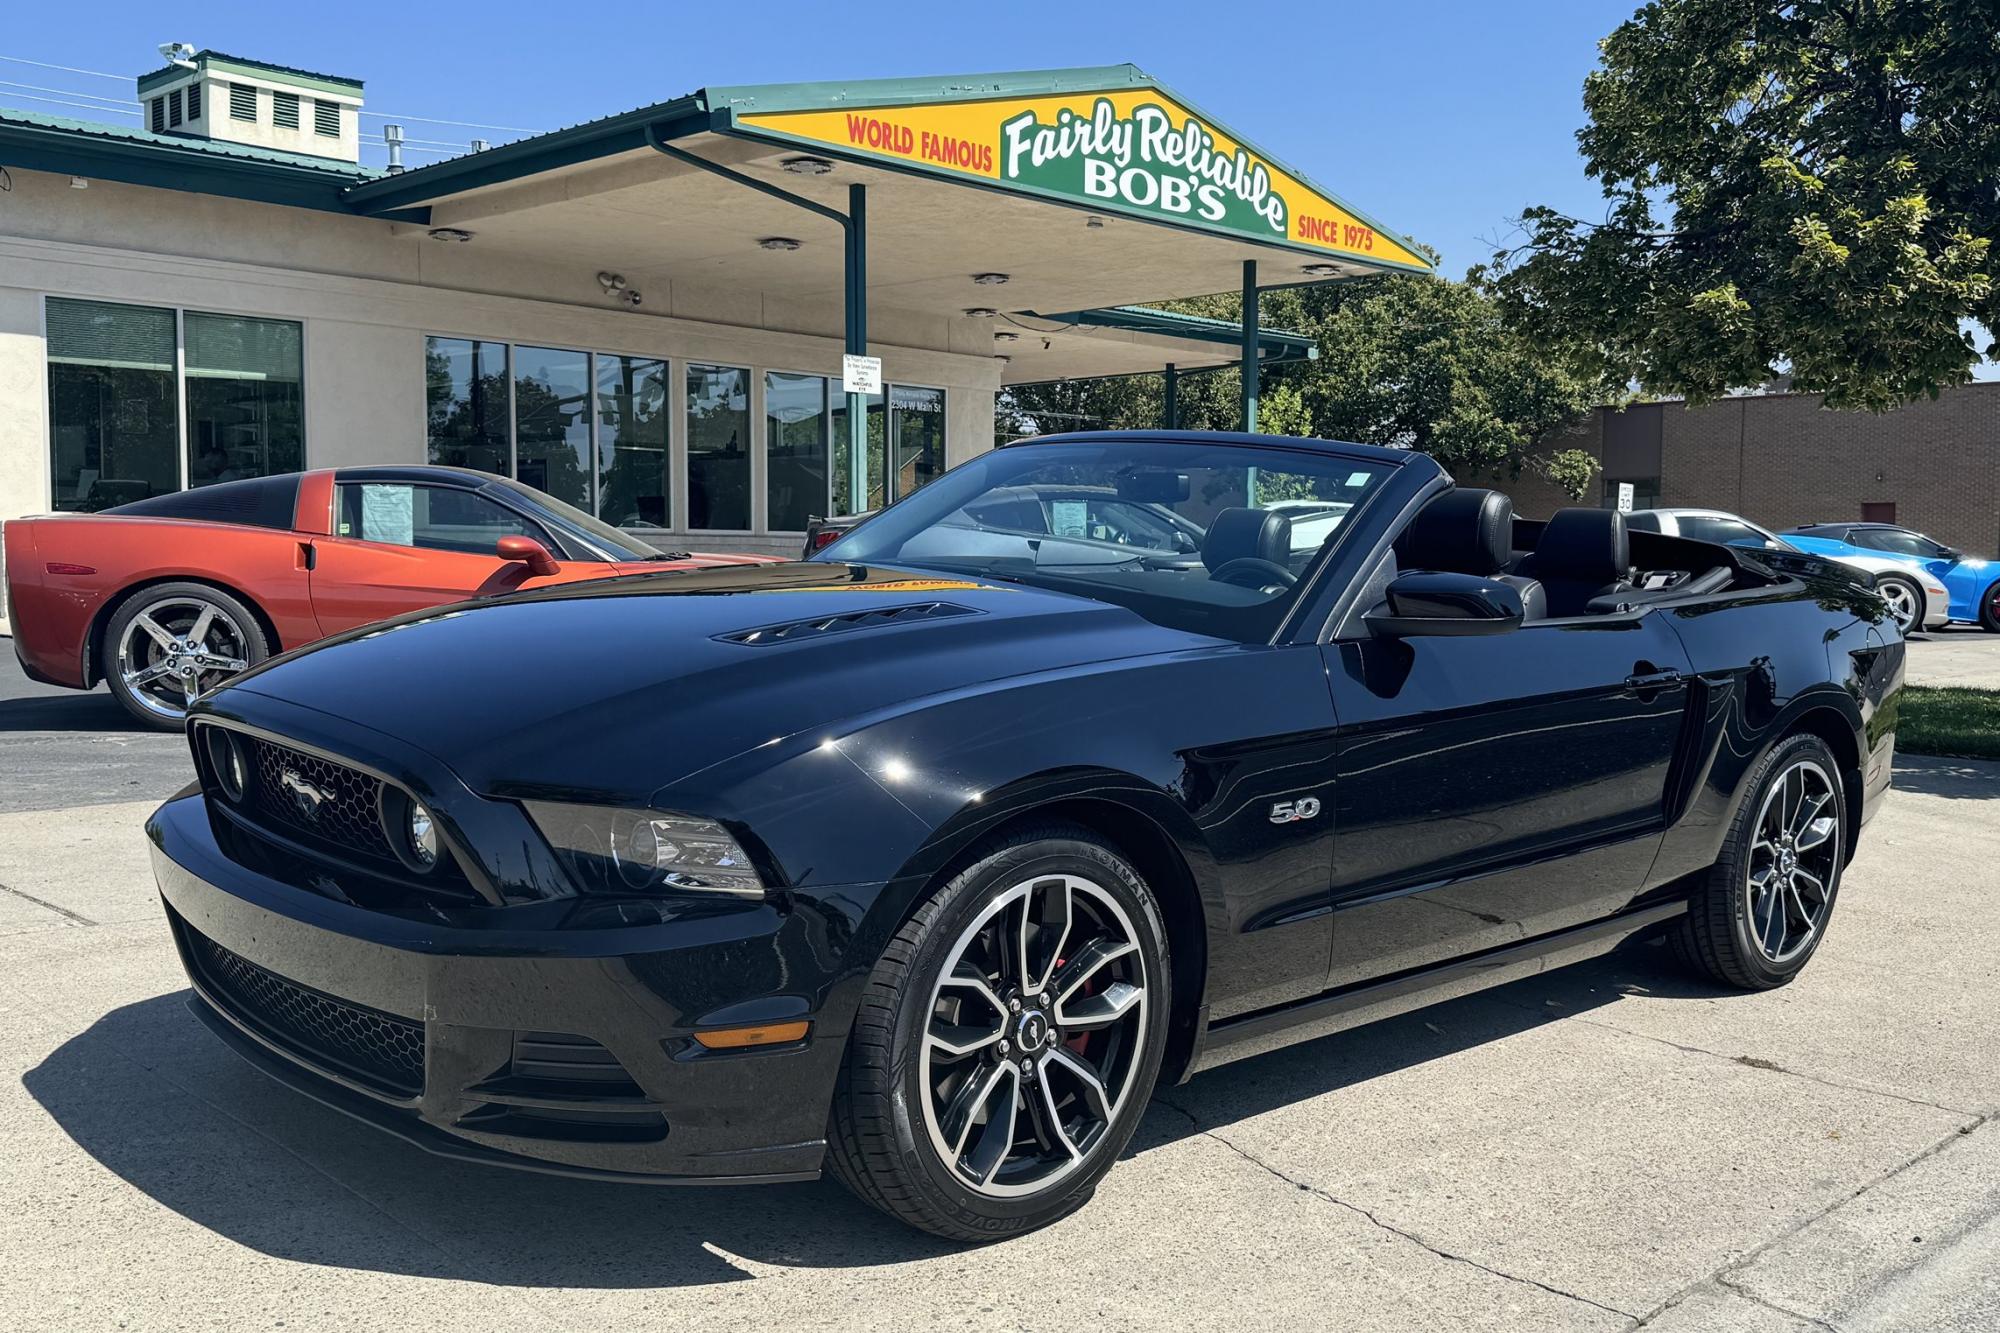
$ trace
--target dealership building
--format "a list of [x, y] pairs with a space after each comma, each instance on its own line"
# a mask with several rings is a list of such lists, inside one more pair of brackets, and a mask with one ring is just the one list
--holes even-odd
[[[1131, 66], [908, 80], [719, 88], [406, 170], [360, 167], [362, 82], [203, 50], [137, 80], [137, 127], [0, 109], [0, 519], [53, 510], [92, 510], [215, 480], [346, 464], [433, 461], [509, 474], [664, 545], [796, 552], [808, 518], [890, 502], [993, 443], [995, 395], [1009, 384], [1312, 356], [1308, 339], [1151, 309], [1169, 298], [1430, 269], [1414, 244], [1305, 179]], [[1256, 375], [1242, 405], [1254, 422]]]

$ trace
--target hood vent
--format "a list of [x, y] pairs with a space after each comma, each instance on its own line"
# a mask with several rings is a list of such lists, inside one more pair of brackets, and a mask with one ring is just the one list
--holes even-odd
[[718, 641], [757, 646], [795, 641], [848, 631], [928, 621], [980, 613], [972, 608], [945, 602], [926, 602], [849, 612], [764, 626], [717, 636]]

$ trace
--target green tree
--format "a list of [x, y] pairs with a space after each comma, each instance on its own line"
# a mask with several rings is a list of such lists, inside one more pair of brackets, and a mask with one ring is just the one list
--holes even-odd
[[1988, 248], [2000, 231], [2000, 11], [1991, 0], [1655, 0], [1602, 42], [1601, 67], [1586, 79], [1580, 149], [1609, 201], [1604, 221], [1592, 224], [1541, 206], [1525, 212], [1523, 245], [1500, 256], [1497, 285], [1510, 319], [1531, 338], [1596, 374], [1701, 401], [1787, 373], [1797, 389], [1825, 394], [1828, 405], [1882, 410], [1967, 380], [1982, 351], [1966, 326], [1996, 327]]
[[[1502, 320], [1496, 301], [1477, 284], [1413, 276], [1384, 276], [1359, 282], [1275, 290], [1260, 298], [1260, 319], [1266, 326], [1310, 334], [1318, 340], [1319, 358], [1261, 370], [1259, 429], [1266, 433], [1311, 436], [1421, 450], [1459, 474], [1514, 476], [1531, 468], [1580, 497], [1589, 485], [1596, 463], [1582, 451], [1550, 451], [1541, 444], [1615, 392], [1615, 387], [1584, 378], [1550, 359]], [[999, 412], [1002, 429], [1013, 435], [1079, 428], [1149, 428], [1162, 422], [1159, 375], [1017, 387], [1002, 395]], [[1240, 374], [1234, 368], [1182, 376], [1179, 388], [1180, 424], [1191, 429], [1235, 429], [1240, 419]], [[1235, 321], [1240, 317], [1240, 298], [1228, 295], [1172, 303], [1168, 308]]]

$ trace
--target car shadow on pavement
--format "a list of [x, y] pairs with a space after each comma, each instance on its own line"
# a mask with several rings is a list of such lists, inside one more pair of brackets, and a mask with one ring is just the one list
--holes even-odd
[[166, 734], [136, 721], [106, 690], [66, 691], [0, 699], [0, 732], [89, 733], [124, 733], [138, 735]]
[[1992, 799], [2000, 795], [2000, 762], [1914, 755], [1899, 754], [1895, 757], [1892, 785], [1894, 791], [1906, 791], [1949, 799]]
[[[89, 1156], [155, 1202], [236, 1243], [286, 1260], [369, 1271], [460, 1279], [501, 1285], [612, 1288], [699, 1286], [749, 1278], [734, 1258], [784, 1267], [847, 1268], [911, 1262], [964, 1248], [911, 1230], [854, 1199], [834, 1183], [679, 1189], [586, 1182], [466, 1164], [431, 1156], [272, 1083], [228, 1051], [186, 1010], [184, 991], [114, 1009], [22, 1076], [25, 1089]], [[1317, 1097], [1609, 1002], [1630, 991], [1712, 997], [1717, 991], [1685, 981], [1646, 946], [1632, 946], [1604, 959], [1228, 1066], [1159, 1092], [1127, 1153], [1137, 1156], [1286, 1104]]]

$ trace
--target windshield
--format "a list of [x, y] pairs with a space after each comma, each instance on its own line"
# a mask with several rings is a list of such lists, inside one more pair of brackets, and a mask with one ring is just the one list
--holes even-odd
[[540, 490], [503, 478], [488, 484], [493, 488], [505, 490], [512, 502], [547, 523], [565, 530], [564, 535], [594, 549], [611, 561], [644, 561], [668, 558], [660, 549]]
[[1013, 445], [979, 456], [889, 509], [812, 557], [826, 561], [888, 564], [999, 580], [1075, 593], [1126, 606], [1160, 625], [1248, 641], [1264, 641], [1277, 628], [1313, 562], [1337, 543], [1354, 508], [1393, 468], [1383, 462], [1316, 450], [1138, 440]]

